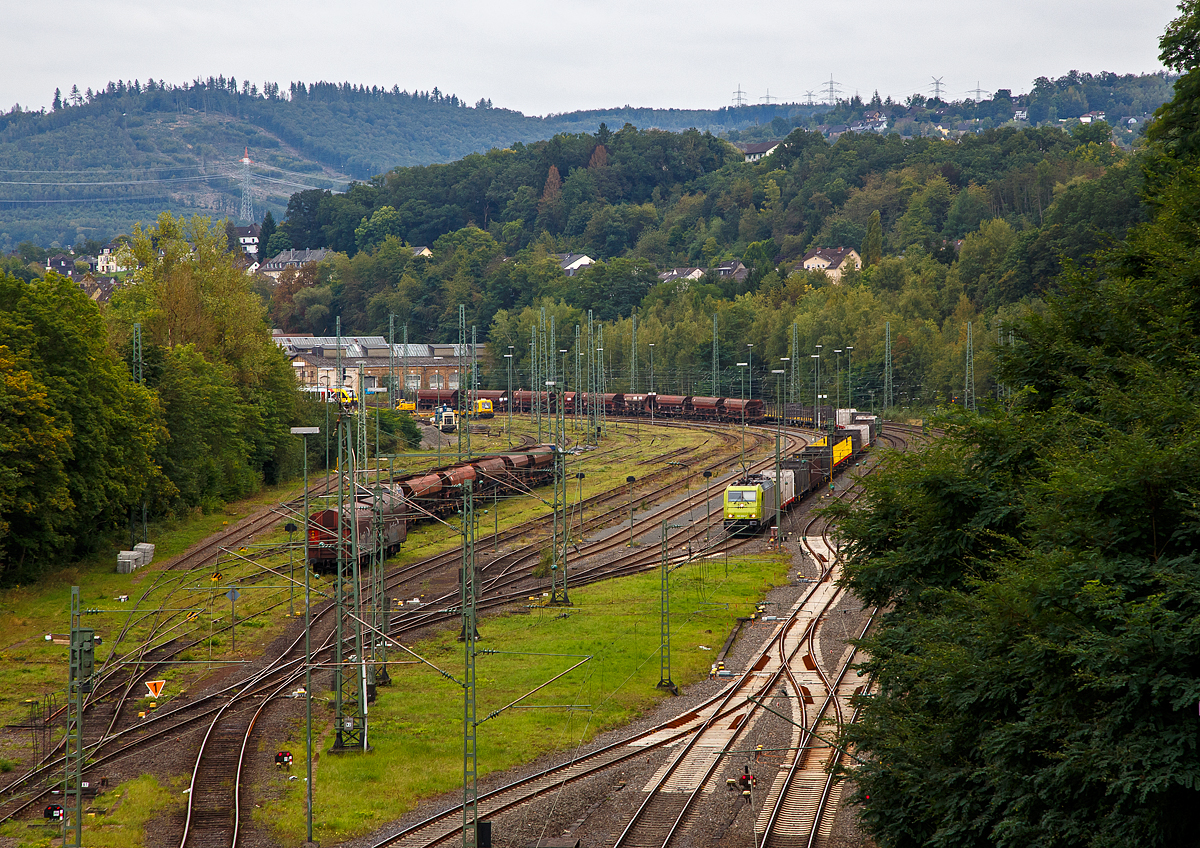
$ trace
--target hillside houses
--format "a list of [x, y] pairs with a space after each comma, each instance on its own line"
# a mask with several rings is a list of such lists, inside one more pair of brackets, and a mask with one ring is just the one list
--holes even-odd
[[726, 261], [708, 269], [693, 266], [673, 268], [658, 274], [658, 278], [661, 282], [688, 281], [698, 280], [707, 275], [713, 276], [724, 279], [732, 279], [739, 283], [744, 281], [749, 275], [749, 269], [738, 259]]
[[777, 141], [764, 142], [734, 145], [744, 154], [745, 162], [750, 163], [756, 162], [772, 154], [779, 146], [783, 142]]
[[843, 273], [848, 269], [860, 270], [862, 266], [862, 260], [856, 249], [834, 248], [816, 248], [807, 252], [802, 259], [800, 265], [805, 271], [819, 271], [825, 273], [833, 283], [839, 282]]
[[252, 224], [248, 226], [239, 226], [233, 227], [233, 234], [244, 253], [254, 259], [259, 259], [261, 230], [260, 224]]
[[683, 267], [679, 268], [673, 268], [658, 274], [658, 278], [661, 282], [688, 281], [699, 280], [705, 273], [704, 269], [697, 267]]
[[89, 266], [89, 271], [92, 264], [89, 257], [85, 258], [79, 257], [72, 253], [60, 253], [47, 258], [46, 267], [47, 272], [52, 271], [74, 280], [81, 278], [85, 272], [77, 269], [76, 262], [81, 259]]
[[322, 248], [318, 249], [291, 249], [283, 251], [260, 266], [257, 270], [277, 281], [284, 270], [289, 267], [298, 269], [302, 266], [311, 262], [320, 262], [334, 253], [327, 249]]
[[102, 275], [114, 275], [131, 269], [120, 264], [117, 259], [118, 252], [123, 245], [121, 241], [114, 241], [106, 244], [102, 247], [97, 257], [96, 271]]
[[566, 276], [571, 277], [575, 276], [580, 270], [590, 265], [595, 264], [595, 260], [585, 254], [575, 253], [554, 254], [560, 267]]

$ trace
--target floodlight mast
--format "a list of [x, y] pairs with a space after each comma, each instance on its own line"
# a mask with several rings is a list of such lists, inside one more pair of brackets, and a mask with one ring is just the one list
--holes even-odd
[[305, 682], [306, 708], [306, 757], [307, 779], [306, 805], [307, 841], [309, 845], [313, 844], [313, 828], [312, 821], [313, 799], [312, 742], [311, 653], [311, 615], [309, 529], [310, 520], [307, 457], [307, 436], [320, 434], [320, 427], [293, 427], [290, 432], [303, 438], [304, 497], [305, 595]]

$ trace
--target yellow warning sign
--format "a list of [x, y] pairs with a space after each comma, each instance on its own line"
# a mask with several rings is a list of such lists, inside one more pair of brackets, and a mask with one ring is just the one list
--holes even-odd
[[145, 681], [150, 696], [156, 698], [160, 696], [166, 681], [164, 680], [156, 680], [154, 681]]

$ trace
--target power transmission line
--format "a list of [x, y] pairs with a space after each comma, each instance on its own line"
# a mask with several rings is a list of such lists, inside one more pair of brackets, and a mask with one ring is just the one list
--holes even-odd
[[976, 89], [967, 91], [969, 93], [975, 95], [975, 102], [977, 103], [982, 102], [984, 92], [979, 86], [981, 85], [977, 79], [977, 85]]
[[966, 360], [964, 394], [964, 407], [975, 412], [976, 408], [974, 362], [972, 322], [967, 322], [966, 329]]
[[934, 98], [939, 100], [943, 99], [941, 97], [943, 85], [943, 78], [931, 77], [933, 81], [928, 87], [934, 89]]
[[765, 101], [768, 105], [774, 100], [778, 100], [778, 98], [773, 98], [770, 94], [769, 87], [765, 96], [759, 99]]
[[745, 105], [746, 99], [746, 93], [740, 87], [740, 82], [737, 89], [733, 94], [733, 101], [736, 106], [740, 106]]
[[251, 180], [250, 168], [251, 160], [248, 154], [248, 147], [246, 147], [244, 156], [240, 161], [242, 165], [242, 176], [241, 180], [242, 192], [239, 216], [242, 220], [253, 223], [255, 219], [254, 214], [253, 191]]
[[827, 91], [827, 103], [831, 106], [836, 105], [836, 95], [841, 93], [840, 83], [834, 80], [831, 73], [829, 81], [821, 86]]

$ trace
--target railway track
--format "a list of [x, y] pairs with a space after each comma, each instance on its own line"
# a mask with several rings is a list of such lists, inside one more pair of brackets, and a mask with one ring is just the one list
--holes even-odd
[[[194, 726], [207, 720], [211, 722], [196, 762], [192, 785], [206, 788], [190, 793], [189, 819], [181, 845], [206, 846], [210, 844], [236, 844], [238, 818], [242, 803], [237, 794], [241, 785], [240, 770], [255, 719], [245, 717], [259, 715], [272, 700], [294, 683], [297, 662], [280, 656], [269, 668], [269, 673], [257, 678], [254, 686], [228, 687], [202, 703], [189, 706], [193, 715], [177, 717], [180, 722], [158, 732], [162, 735], [178, 735], [181, 728]], [[96, 745], [93, 764], [114, 759], [153, 742], [143, 739], [106, 754]], [[523, 595], [526, 589], [516, 592], [498, 593], [493, 605], [502, 606]], [[658, 552], [641, 552], [645, 559], [632, 565], [634, 571], [659, 561]], [[613, 570], [597, 569], [594, 574], [579, 574], [576, 579], [581, 583], [612, 575]], [[432, 621], [398, 622], [398, 635]], [[234, 748], [240, 752], [237, 765], [231, 765], [226, 752]], [[115, 717], [105, 740], [109, 745], [123, 734], [110, 732], [116, 721]], [[136, 656], [143, 662], [159, 661], [149, 651]], [[608, 493], [610, 500], [618, 499], [625, 493], [622, 486]], [[660, 526], [661, 519], [644, 519], [649, 530]], [[217, 544], [228, 546], [234, 537], [224, 533]], [[694, 524], [675, 535], [682, 539], [694, 530]], [[545, 777], [551, 786], [563, 778], [560, 774]], [[597, 760], [587, 773], [608, 767]], [[456, 616], [456, 610], [445, 608], [443, 618]], [[503, 569], [509, 573], [520, 570], [520, 565]], [[327, 639], [320, 650], [332, 650]], [[220, 787], [231, 787], [234, 794], [231, 801], [229, 792]], [[145, 722], [138, 729], [147, 730], [151, 724]], [[705, 499], [711, 512], [713, 500]], [[275, 513], [272, 522], [278, 522], [280, 515]], [[153, 717], [155, 721], [166, 716], [160, 714]], [[688, 499], [687, 509], [695, 508]], [[611, 512], [622, 512], [618, 505]], [[580, 764], [579, 775], [586, 771]], [[161, 646], [165, 654], [170, 646]]]
[[[164, 616], [158, 609], [141, 613], [136, 608], [154, 591], [171, 582], [185, 583], [197, 569], [209, 566], [221, 552], [268, 528], [290, 513], [285, 509], [265, 509], [212, 538], [208, 550], [193, 549], [161, 571], [130, 613], [105, 666], [101, 669], [103, 682], [89, 703], [92, 712], [84, 727], [94, 727], [101, 701], [106, 695], [117, 700], [104, 714], [104, 732], [89, 734], [87, 750], [90, 770], [140, 751], [162, 739], [172, 739], [199, 722], [212, 718], [217, 728], [207, 735], [213, 741], [201, 749], [226, 747], [227, 737], [243, 736], [249, 728], [224, 730], [222, 719], [228, 710], [207, 706], [229, 698], [229, 704], [248, 698], [266, 698], [260, 688], [238, 692], [231, 686], [179, 709], [160, 711], [121, 730], [116, 729], [136, 683], [170, 662], [170, 658], [201, 640], [175, 640], [155, 645], [155, 639], [187, 617], [180, 613]], [[33, 786], [36, 781], [51, 776], [61, 767], [61, 757], [47, 757], [47, 761], [12, 784], [7, 791], [9, 799], [0, 815], [2, 821], [31, 808], [46, 792]], [[119, 656], [114, 649], [141, 623], [154, 619], [148, 639], [136, 645], [133, 652]], [[510, 603], [516, 596], [497, 598], [491, 605]], [[286, 666], [282, 657], [271, 665], [282, 673]], [[229, 775], [227, 764], [215, 766], [215, 773]], [[538, 522], [517, 531], [526, 534], [537, 529]], [[120, 674], [121, 667], [139, 669], [135, 674]], [[198, 768], [213, 760], [211, 753], [198, 762]], [[12, 791], [19, 785], [27, 790], [14, 798]], [[189, 573], [176, 570], [181, 563], [189, 563]], [[218, 802], [211, 805], [229, 811], [228, 802]], [[323, 492], [325, 483], [317, 483], [310, 491]], [[199, 814], [198, 822], [211, 820], [211, 814]], [[137, 739], [130, 739], [130, 731], [136, 730]], [[317, 610], [318, 618], [328, 610]], [[321, 650], [331, 650], [327, 642]], [[613, 492], [624, 493], [623, 486]]]
[[[781, 806], [770, 827], [759, 829], [777, 844], [795, 844], [795, 834], [804, 831], [819, 834], [828, 828], [837, 807], [837, 784], [827, 783], [823, 770], [816, 804], [811, 803], [807, 781], [818, 761], [801, 755], [811, 746], [818, 727], [832, 714], [834, 721], [852, 720], [849, 701], [862, 686], [847, 675], [856, 657], [850, 652], [832, 676], [821, 670], [817, 642], [818, 626], [842, 595], [836, 581], [838, 563], [826, 527], [818, 528], [825, 545], [820, 547], [803, 536], [815, 561], [829, 563], [805, 604], [819, 604], [801, 628], [793, 616], [751, 668], [752, 674], [769, 674], [771, 645], [777, 652], [777, 675], [758, 691], [766, 694], [774, 683], [782, 681], [806, 730], [793, 741], [797, 754], [791, 764], [809, 765], [778, 784], [771, 800]], [[663, 768], [656, 787], [647, 789], [647, 801], [615, 845], [657, 846], [670, 844], [686, 821], [688, 812], [736, 740], [752, 729], [759, 713], [756, 705], [740, 704], [737, 709], [714, 707], [712, 702], [694, 714], [676, 717], [651, 732], [608, 747], [590, 756], [587, 762], [576, 761], [481, 797], [480, 818], [491, 818], [569, 783], [626, 761], [616, 753], [624, 744], [643, 752], [656, 747], [651, 737], [658, 736], [661, 744], [688, 746]], [[376, 848], [398, 845], [408, 848], [440, 845], [461, 831], [461, 808], [453, 808], [377, 843]], [[818, 515], [809, 515], [804, 530], [811, 531], [824, 523]], [[702, 722], [704, 709], [712, 709], [712, 717], [699, 732], [692, 726]], [[852, 486], [845, 486], [839, 497], [851, 497]], [[823, 698], [819, 707], [808, 703]]]

